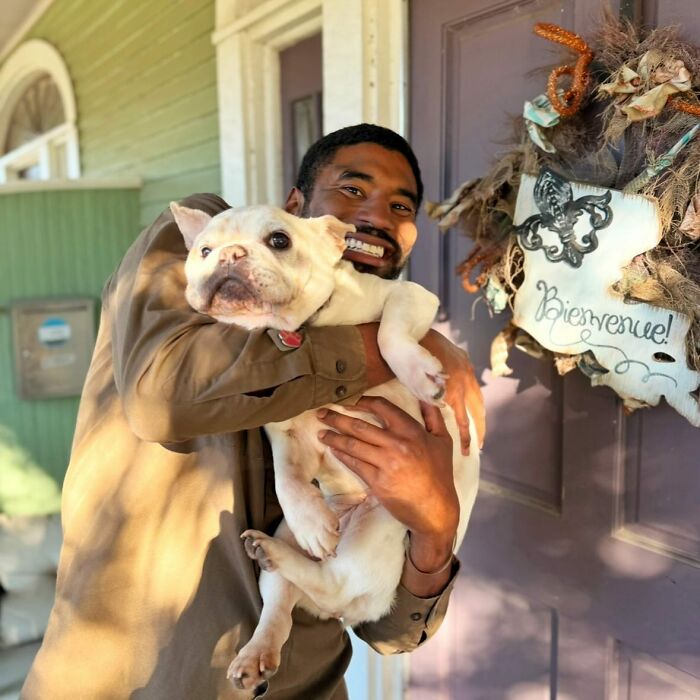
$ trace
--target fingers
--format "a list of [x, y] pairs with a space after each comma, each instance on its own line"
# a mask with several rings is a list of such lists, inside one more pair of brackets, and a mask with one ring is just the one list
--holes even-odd
[[474, 374], [472, 372], [469, 378], [466, 400], [468, 410], [474, 421], [477, 434], [479, 448], [483, 447], [486, 427], [485, 414], [485, 408], [481, 388]]
[[448, 433], [442, 412], [439, 407], [424, 401], [419, 402], [422, 415], [427, 431], [435, 435], [445, 435]]
[[471, 440], [470, 427], [470, 421], [465, 404], [463, 400], [459, 400], [453, 407], [455, 417], [458, 427], [460, 438], [461, 451], [464, 456], [468, 456], [470, 453]]
[[474, 421], [479, 449], [483, 446], [485, 431], [485, 412], [481, 389], [471, 364], [465, 354], [460, 372], [451, 373], [446, 399], [452, 408], [454, 412], [460, 435], [460, 443], [462, 452], [465, 456], [469, 454], [471, 445], [470, 424], [470, 417]]
[[[345, 452], [337, 448], [331, 447], [331, 453], [340, 461], [358, 476], [371, 488], [374, 480], [377, 474], [377, 468], [373, 465], [364, 461], [353, 455]], [[333, 434], [329, 431], [326, 431], [328, 436]]]
[[364, 396], [356, 403], [355, 408], [374, 414], [381, 420], [387, 429], [401, 435], [405, 435], [409, 431], [422, 427], [416, 420], [403, 410], [383, 397], [377, 396]]
[[388, 445], [389, 441], [386, 431], [362, 419], [349, 416], [327, 408], [323, 408], [317, 411], [317, 417], [325, 424], [333, 428], [340, 433], [353, 436], [366, 443], [377, 446], [384, 446]]
[[[337, 451], [343, 455], [339, 459], [354, 471], [356, 470], [356, 462], [361, 466], [365, 464], [374, 470], [386, 461], [387, 450], [392, 448], [386, 443], [386, 438], [381, 438], [381, 444], [374, 444], [365, 441], [366, 428], [360, 429], [359, 434], [352, 431], [357, 430], [357, 419], [338, 420], [338, 417], [349, 418], [329, 410], [322, 421], [341, 430], [345, 427], [347, 434], [330, 430], [323, 430], [318, 433], [318, 437], [321, 443], [331, 448], [333, 454]], [[367, 427], [375, 427], [365, 423]], [[365, 481], [365, 477], [360, 474]]]

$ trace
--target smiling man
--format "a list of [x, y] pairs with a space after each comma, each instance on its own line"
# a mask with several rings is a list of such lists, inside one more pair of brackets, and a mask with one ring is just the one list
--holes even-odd
[[296, 184], [288, 197], [286, 210], [301, 216], [318, 216], [331, 213], [342, 220], [354, 222], [358, 232], [347, 239], [349, 247], [344, 257], [355, 262], [356, 269], [392, 279], [398, 276], [416, 240], [415, 217], [424, 192], [416, 158], [406, 141], [393, 132], [373, 125], [362, 125], [335, 132], [318, 141], [310, 148], [302, 162]]
[[[377, 325], [305, 329], [302, 342], [285, 343], [282, 336], [225, 325], [192, 310], [185, 299], [184, 262], [188, 251], [168, 210], [139, 236], [105, 286], [98, 339], [82, 397], [62, 506], [64, 536], [55, 603], [43, 644], [23, 689], [24, 700], [229, 700], [251, 696], [234, 688], [225, 675], [231, 660], [253, 633], [261, 608], [255, 567], [244, 551], [239, 535], [248, 528], [273, 533], [282, 516], [275, 493], [270, 449], [261, 426], [355, 395], [392, 377], [377, 348]], [[394, 406], [379, 402], [371, 408], [391, 422], [381, 448], [368, 444], [342, 416], [329, 410], [323, 420], [333, 428], [324, 439], [352, 469], [373, 469], [373, 492], [411, 532], [409, 555], [393, 611], [383, 619], [360, 627], [357, 634], [384, 654], [412, 650], [432, 635], [441, 622], [458, 566], [451, 551], [458, 513], [452, 478], [451, 446], [443, 431], [429, 431]], [[305, 215], [333, 214], [359, 228], [345, 256], [366, 271], [395, 277], [416, 238], [415, 217], [422, 195], [420, 171], [408, 144], [392, 131], [361, 124], [329, 135], [311, 148], [286, 205], [290, 212]], [[266, 697], [276, 700], [339, 700], [347, 697], [342, 677], [352, 654], [348, 637], [338, 620], [320, 621], [296, 609], [292, 631]], [[484, 433], [479, 389], [465, 354], [432, 331], [421, 342], [439, 358], [450, 375], [446, 397], [455, 409], [467, 449], [468, 433], [465, 398]], [[215, 215], [229, 206], [216, 195], [194, 195], [182, 204]], [[400, 455], [387, 470], [387, 455]]]

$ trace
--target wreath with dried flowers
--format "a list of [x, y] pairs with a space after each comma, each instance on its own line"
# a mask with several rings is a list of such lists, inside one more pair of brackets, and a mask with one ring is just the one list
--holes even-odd
[[[690, 317], [685, 343], [689, 370], [700, 373], [700, 137], [695, 137], [700, 128], [700, 48], [683, 39], [677, 26], [645, 30], [606, 13], [596, 35], [589, 41], [556, 25], [537, 24], [534, 31], [545, 39], [559, 43], [577, 56], [574, 64], [560, 66], [551, 72], [545, 93], [525, 103], [522, 117], [518, 118], [512, 145], [483, 177], [462, 184], [445, 202], [427, 204], [428, 215], [437, 220], [442, 231], [458, 225], [476, 244], [457, 270], [467, 293], [481, 292], [494, 314], [512, 306], [524, 279], [523, 265], [527, 244], [522, 227], [514, 224], [516, 204], [523, 177], [540, 175], [539, 186], [542, 192], [542, 174], [551, 171], [567, 181], [644, 196], [655, 204], [662, 236], [657, 246], [633, 257], [611, 289], [624, 300], [649, 304]], [[561, 375], [577, 367], [591, 377], [596, 365], [595, 352], [558, 353], [544, 346], [510, 321], [492, 342], [492, 371], [503, 376], [511, 372], [506, 363], [509, 349], [514, 345], [538, 357], [551, 356]], [[620, 392], [628, 412], [651, 404]], [[686, 418], [700, 425], [700, 408]]]

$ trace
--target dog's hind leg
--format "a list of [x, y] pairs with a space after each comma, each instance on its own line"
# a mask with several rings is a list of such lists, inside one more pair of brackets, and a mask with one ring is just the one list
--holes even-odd
[[328, 507], [319, 489], [310, 482], [319, 475], [320, 455], [309, 442], [308, 435], [314, 435], [317, 430], [317, 419], [305, 420], [303, 416], [286, 422], [265, 425], [273, 453], [276, 492], [287, 523], [300, 547], [315, 558], [324, 559], [335, 553], [339, 538], [339, 520], [337, 514]]
[[285, 541], [284, 522], [277, 531], [278, 536], [272, 537], [256, 530], [247, 530], [240, 536], [244, 539], [245, 549], [249, 556], [257, 561], [263, 570], [276, 573], [293, 583], [297, 589], [314, 602], [320, 610], [333, 617], [338, 616], [339, 600], [342, 584], [324, 562], [313, 561]]
[[289, 637], [292, 625], [292, 611], [301, 596], [299, 589], [277, 572], [261, 571], [259, 585], [263, 603], [263, 608], [259, 622], [251, 639], [240, 651], [229, 667], [227, 675], [237, 689], [256, 689], [256, 695], [264, 691], [268, 679], [276, 673], [280, 663], [282, 647]]

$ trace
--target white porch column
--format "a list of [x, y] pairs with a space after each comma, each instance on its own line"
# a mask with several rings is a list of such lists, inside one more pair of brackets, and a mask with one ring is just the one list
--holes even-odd
[[407, 133], [408, 49], [408, 0], [323, 0], [324, 133], [359, 122], [372, 122], [388, 127], [403, 135]]
[[217, 27], [212, 39], [217, 51], [222, 194], [231, 204], [280, 203], [283, 197], [279, 64], [279, 51], [323, 30], [324, 132], [364, 121], [380, 124], [405, 135], [407, 131], [407, 72], [408, 0], [217, 0]]

